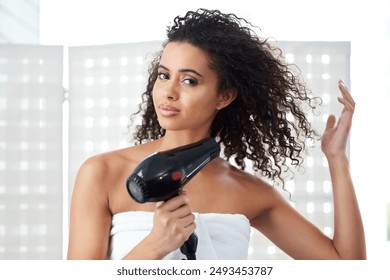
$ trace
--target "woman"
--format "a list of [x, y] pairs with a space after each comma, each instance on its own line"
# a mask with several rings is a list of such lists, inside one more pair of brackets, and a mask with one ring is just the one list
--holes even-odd
[[[251, 160], [255, 171], [264, 177], [283, 184], [283, 173], [287, 168], [286, 159], [294, 165], [301, 165], [306, 139], [317, 137], [303, 111], [303, 105], [313, 108], [316, 100], [309, 98], [306, 88], [275, 53], [268, 43], [257, 36], [246, 21], [230, 14], [201, 9], [176, 18], [161, 52], [152, 64], [146, 92], [143, 96], [143, 122], [135, 134], [138, 145], [92, 157], [81, 166], [75, 184], [72, 201], [68, 259], [99, 259], [112, 258], [135, 259], [179, 259], [183, 257], [178, 250], [194, 230], [199, 236], [198, 258], [210, 259], [217, 258], [246, 259], [250, 226], [261, 232], [294, 259], [366, 259], [364, 232], [346, 155], [345, 148], [351, 125], [355, 104], [348, 90], [341, 81], [338, 85], [342, 96], [338, 98], [344, 109], [337, 123], [334, 116], [329, 117], [322, 139], [322, 149], [328, 161], [333, 188], [335, 217], [333, 238], [329, 238], [297, 212], [279, 193], [276, 189], [261, 178], [244, 172], [245, 159]], [[166, 150], [198, 141], [207, 137], [213, 137], [222, 145], [225, 159], [219, 156], [206, 165], [185, 187], [181, 194], [165, 202], [138, 204], [130, 198], [125, 188], [126, 179], [139, 162], [152, 153]], [[232, 157], [238, 168], [228, 162]], [[291, 122], [287, 117], [288, 113], [294, 117]]]

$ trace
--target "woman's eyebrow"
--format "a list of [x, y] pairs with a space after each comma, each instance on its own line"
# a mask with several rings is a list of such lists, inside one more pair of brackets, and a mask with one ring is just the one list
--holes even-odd
[[[193, 69], [180, 69], [177, 71], [181, 73], [185, 72], [189, 72], [194, 74], [200, 77], [202, 77], [204, 76], [200, 74], [200, 73]], [[161, 68], [167, 71], [170, 71], [169, 68], [166, 67], [160, 64], [158, 67], [159, 68]]]

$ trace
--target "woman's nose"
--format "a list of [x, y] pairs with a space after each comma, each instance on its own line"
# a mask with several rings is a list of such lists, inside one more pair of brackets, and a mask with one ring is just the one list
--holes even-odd
[[169, 81], [171, 82], [167, 83], [164, 92], [164, 98], [171, 100], [177, 100], [179, 95], [178, 87], [173, 81]]

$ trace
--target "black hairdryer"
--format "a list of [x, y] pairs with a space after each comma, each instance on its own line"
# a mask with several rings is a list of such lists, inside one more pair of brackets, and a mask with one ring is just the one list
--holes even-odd
[[[220, 154], [220, 148], [216, 141], [212, 138], [207, 138], [198, 142], [165, 151], [153, 153], [138, 164], [131, 175], [128, 178], [126, 182], [127, 191], [133, 199], [139, 203], [165, 201], [179, 194], [185, 184], [205, 166], [205, 165]], [[195, 259], [195, 254], [197, 242], [197, 236], [193, 233], [188, 240], [181, 248], [182, 252], [187, 255], [188, 259]]]
[[207, 138], [198, 142], [165, 151], [153, 153], [138, 164], [131, 175], [128, 178], [126, 183], [127, 189], [131, 197], [139, 203], [165, 201], [179, 194], [184, 185], [195, 175], [209, 162], [214, 158], [218, 156], [220, 152], [220, 147], [213, 138]]

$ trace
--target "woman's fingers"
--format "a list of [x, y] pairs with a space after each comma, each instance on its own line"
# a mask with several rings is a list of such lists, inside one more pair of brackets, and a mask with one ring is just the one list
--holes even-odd
[[195, 221], [195, 217], [193, 213], [189, 203], [189, 199], [186, 192], [184, 192], [177, 196], [176, 196], [165, 202], [156, 204], [155, 217], [160, 220], [161, 223], [168, 225], [174, 223], [178, 223], [179, 226], [184, 227], [188, 226]]
[[172, 211], [179, 208], [181, 206], [186, 204], [189, 205], [189, 198], [187, 194], [187, 192], [183, 191], [180, 194], [164, 202], [157, 202], [156, 205], [156, 209], [163, 208], [167, 211]]
[[346, 108], [346, 109], [354, 111], [355, 107], [355, 102], [353, 98], [348, 89], [342, 80], [339, 80], [339, 82], [338, 86], [340, 91], [342, 95], [342, 97], [338, 97], [339, 102], [343, 104]]
[[347, 140], [352, 123], [352, 119], [355, 108], [355, 102], [347, 87], [345, 85], [342, 80], [339, 80], [338, 86], [341, 94], [337, 99], [343, 105], [343, 109], [340, 115], [337, 120], [333, 114], [329, 116], [326, 124], [322, 139], [322, 148], [323, 152], [327, 155], [334, 155], [345, 154], [345, 149]]
[[336, 117], [334, 115], [330, 115], [327, 120], [326, 124], [325, 131], [327, 131], [333, 128], [334, 128], [336, 121]]
[[195, 220], [195, 216], [192, 212], [189, 202], [188, 194], [184, 192], [179, 195], [172, 198], [165, 202], [156, 203], [156, 207], [154, 215], [153, 229], [150, 235], [151, 239], [159, 242], [162, 249], [166, 254], [180, 247], [185, 242], [196, 227]]

